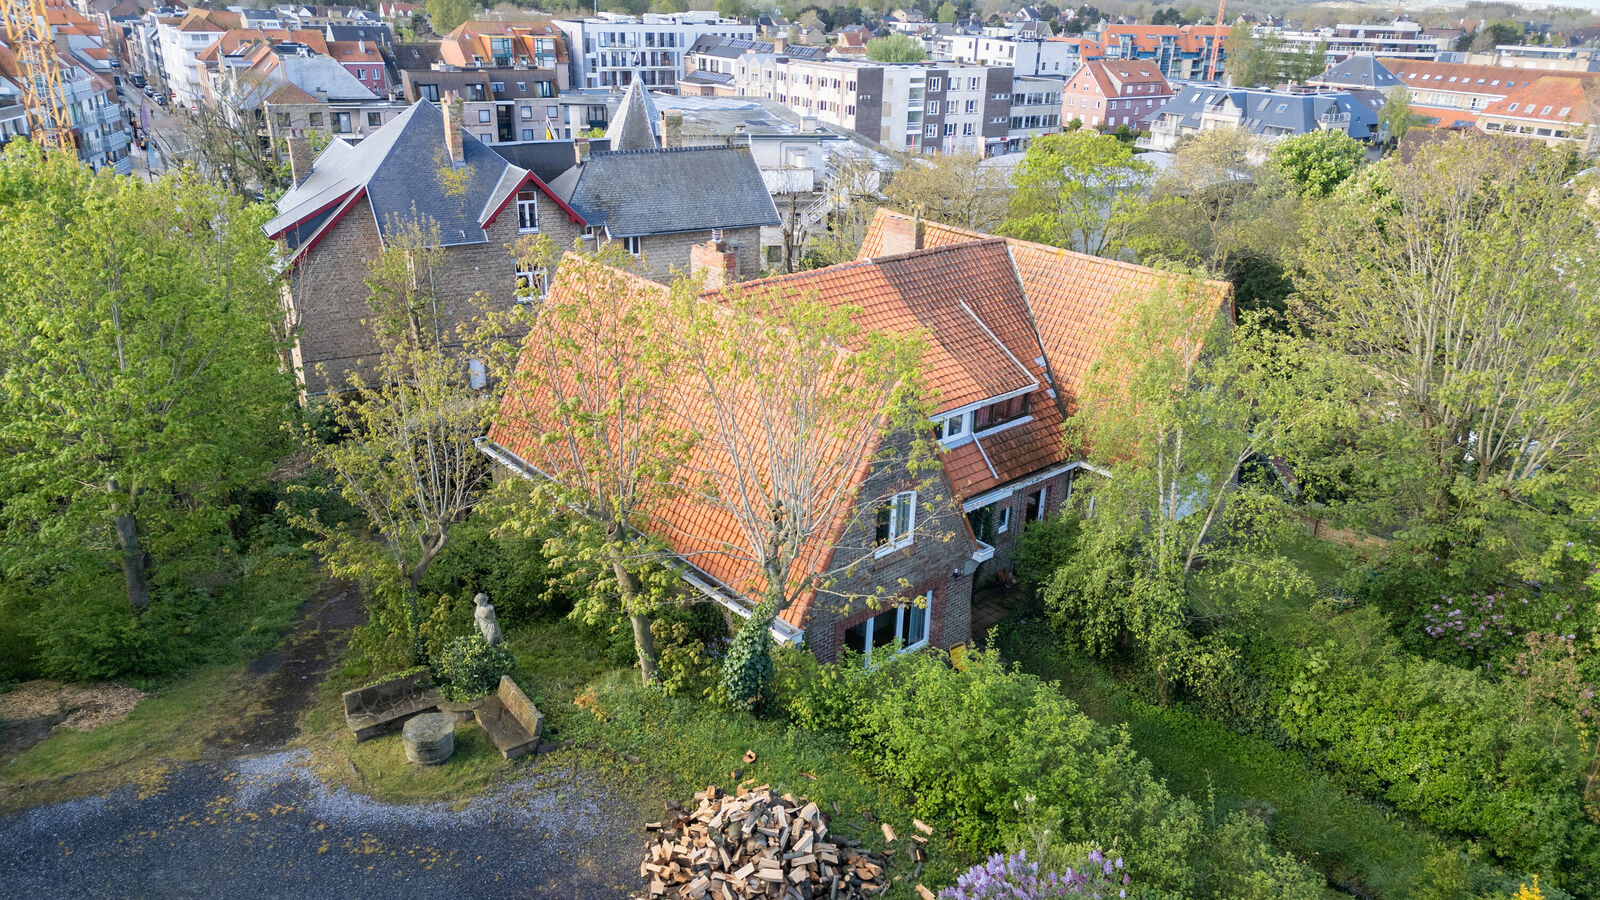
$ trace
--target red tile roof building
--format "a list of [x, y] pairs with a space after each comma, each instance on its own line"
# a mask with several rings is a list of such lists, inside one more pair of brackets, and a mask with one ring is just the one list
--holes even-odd
[[[915, 482], [896, 455], [879, 453], [880, 447], [824, 447], [817, 452], [826, 461], [846, 460], [852, 508], [816, 530], [800, 554], [803, 564], [789, 577], [798, 597], [776, 628], [779, 638], [802, 641], [822, 659], [833, 659], [840, 648], [881, 646], [888, 631], [944, 649], [970, 640], [970, 599], [974, 580], [1009, 570], [1016, 537], [1025, 525], [1058, 509], [1070, 496], [1074, 476], [1086, 466], [1066, 444], [1064, 424], [1088, 371], [1134, 304], [1178, 277], [1128, 264], [931, 223], [879, 209], [855, 262], [744, 284], [743, 297], [770, 295], [775, 303], [801, 297], [854, 308], [853, 320], [865, 330], [926, 335], [923, 375], [942, 464], [932, 476]], [[764, 583], [738, 519], [717, 503], [680, 494], [651, 510], [652, 531], [690, 565], [691, 585], [745, 614]], [[509, 390], [487, 444], [490, 455], [530, 476], [562, 472], [561, 451], [539, 441], [522, 422], [550, 404]], [[876, 609], [840, 605], [804, 587], [806, 576], [841, 572], [834, 592], [859, 596], [881, 591], [918, 604]], [[881, 545], [883, 512], [904, 502], [912, 523], [937, 523], [920, 531], [914, 524], [902, 544]], [[552, 296], [585, 289], [576, 267], [563, 266]], [[693, 423], [704, 400], [685, 387], [683, 422]], [[687, 464], [696, 472], [717, 472], [726, 466], [698, 455]], [[878, 441], [898, 450], [911, 436], [893, 432]], [[765, 443], [755, 430], [747, 443], [758, 457]], [[639, 290], [659, 297], [667, 289], [640, 281]], [[736, 417], [754, 430], [758, 416], [743, 410]], [[1228, 286], [1206, 283], [1226, 306]], [[701, 302], [716, 302], [720, 295], [707, 292]]]
[[1062, 93], [1062, 123], [1080, 120], [1084, 127], [1113, 129], [1125, 124], [1136, 131], [1145, 129], [1150, 120], [1173, 95], [1171, 87], [1155, 63], [1136, 60], [1105, 60], [1084, 63], [1065, 83]]

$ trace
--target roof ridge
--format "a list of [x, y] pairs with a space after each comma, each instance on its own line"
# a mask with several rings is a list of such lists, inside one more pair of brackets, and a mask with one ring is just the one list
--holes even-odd
[[872, 257], [867, 261], [875, 264], [885, 262], [899, 261], [910, 258], [928, 255], [945, 251], [949, 251], [974, 245], [1003, 244], [1007, 241], [1005, 237], [986, 235], [981, 238], [973, 240], [922, 248], [897, 254]]
[[693, 151], [712, 151], [735, 150], [750, 152], [747, 145], [709, 145], [687, 146], [667, 148], [638, 148], [618, 150], [596, 150], [591, 152], [591, 157], [674, 153], [681, 153]]

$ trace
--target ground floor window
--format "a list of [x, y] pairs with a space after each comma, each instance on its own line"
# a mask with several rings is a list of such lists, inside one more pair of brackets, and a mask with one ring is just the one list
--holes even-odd
[[905, 605], [885, 610], [847, 629], [845, 633], [845, 646], [865, 656], [870, 665], [874, 649], [882, 650], [898, 646], [905, 652], [926, 646], [929, 642], [930, 620], [934, 600], [932, 590], [923, 594], [921, 606]]
[[543, 267], [528, 264], [518, 261], [516, 265], [515, 296], [518, 303], [533, 302], [542, 299], [548, 287], [548, 277]]

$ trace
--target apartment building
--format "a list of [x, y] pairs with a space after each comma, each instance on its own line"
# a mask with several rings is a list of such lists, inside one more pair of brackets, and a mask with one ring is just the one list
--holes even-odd
[[1084, 63], [1065, 84], [1061, 93], [1060, 119], [1064, 122], [1079, 120], [1084, 127], [1113, 129], [1125, 125], [1137, 131], [1146, 129], [1151, 120], [1173, 95], [1170, 85], [1154, 62], [1130, 60], [1108, 60]]
[[[77, 61], [58, 52], [57, 58], [63, 85], [63, 93], [80, 159], [97, 172], [106, 168], [123, 175], [132, 172], [129, 156], [130, 132], [110, 79], [98, 75]], [[4, 39], [0, 36], [0, 143], [31, 132], [20, 100], [23, 75], [19, 62]]]
[[[1267, 90], [1232, 90], [1204, 84], [1189, 85], [1159, 109], [1150, 123], [1148, 138], [1141, 140], [1141, 146], [1157, 150], [1172, 150], [1183, 137], [1214, 129], [1235, 129], [1260, 138], [1260, 147], [1282, 138], [1324, 130], [1339, 130], [1360, 141], [1372, 140], [1378, 133], [1377, 113], [1364, 97], [1350, 91], [1307, 93]], [[1381, 98], [1369, 92], [1366, 97]]]
[[1203, 80], [1210, 72], [1214, 55], [1216, 72], [1221, 73], [1226, 61], [1226, 39], [1230, 29], [1226, 26], [1200, 25], [1170, 26], [1144, 25], [1105, 25], [1095, 37], [1103, 58], [1153, 62], [1165, 78], [1179, 80]]
[[894, 149], [912, 152], [993, 154], [1004, 151], [1010, 129], [1013, 75], [1010, 68], [933, 63], [903, 64], [824, 60], [799, 60], [784, 55], [748, 53], [738, 61], [734, 78], [736, 95], [772, 99], [797, 113], [851, 130]]
[[637, 81], [648, 87], [674, 90], [685, 69], [685, 56], [697, 40], [706, 35], [752, 40], [756, 39], [756, 25], [722, 19], [712, 11], [671, 15], [647, 14], [639, 17], [607, 13], [584, 19], [557, 19], [553, 24], [565, 35], [569, 59], [569, 84], [573, 89], [588, 88], [626, 87]]
[[1025, 151], [1034, 138], [1059, 131], [1062, 123], [1063, 81], [1054, 78], [1018, 75], [1014, 77], [1010, 119], [1004, 151], [1008, 153]]
[[507, 23], [487, 21], [469, 21], [456, 28], [440, 41], [441, 62], [461, 68], [493, 68], [527, 72], [537, 70], [551, 73], [555, 91], [568, 91], [572, 83], [566, 42], [560, 30], [548, 23]]
[[159, 86], [181, 104], [190, 105], [200, 102], [204, 91], [197, 64], [199, 55], [229, 31], [243, 27], [239, 14], [226, 11], [191, 9], [178, 18], [165, 17], [152, 13], [149, 18], [150, 38], [150, 58], [155, 64], [155, 70], [145, 72], [157, 80]]
[[1311, 49], [1324, 44], [1331, 64], [1357, 54], [1362, 54], [1419, 60], [1432, 60], [1451, 47], [1444, 36], [1427, 34], [1418, 23], [1398, 20], [1387, 24], [1340, 24], [1330, 28], [1303, 30], [1276, 29], [1271, 31], [1283, 40], [1290, 50]]
[[1011, 67], [1017, 76], [1050, 76], [1064, 78], [1071, 74], [1082, 61], [1081, 54], [1082, 45], [1077, 41], [1057, 39], [1025, 39], [965, 34], [953, 34], [939, 37], [935, 43], [934, 54], [939, 59], [978, 65]]

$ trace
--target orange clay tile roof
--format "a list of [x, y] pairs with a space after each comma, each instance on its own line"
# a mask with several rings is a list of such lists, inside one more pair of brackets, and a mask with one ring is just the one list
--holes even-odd
[[[1115, 334], [1129, 306], [1166, 284], [1176, 283], [1178, 276], [1162, 271], [1036, 243], [1007, 238], [1056, 388], [1071, 412], [1089, 370]], [[986, 239], [987, 235], [929, 221], [924, 221], [924, 246], [938, 246]], [[880, 207], [875, 214], [859, 255], [866, 258], [882, 247], [883, 228], [889, 217], [910, 218]], [[1231, 285], [1209, 280], [1205, 285], [1217, 294], [1219, 304], [1231, 304]]]
[[[646, 528], [683, 560], [747, 598], [761, 594], [762, 572], [752, 561], [751, 539], [736, 516], [722, 503], [676, 495], [660, 499], [646, 514]], [[539, 364], [536, 334], [529, 337], [512, 381], [522, 389], [507, 389], [489, 439], [547, 475], [555, 477], [581, 469], [593, 472], [593, 455], [572, 454], [564, 442], [539, 441], [538, 434], [559, 431], [548, 411], [556, 406], [558, 393], [546, 380], [530, 377]], [[668, 302], [668, 287], [589, 261], [576, 261], [570, 256], [563, 260], [543, 308], [553, 309], [578, 299], [585, 290], [603, 290], [626, 299], [619, 307]], [[744, 499], [766, 505], [760, 486], [740, 489], [722, 451], [703, 441], [693, 448], [684, 464], [692, 479], [710, 482], [708, 490], [732, 504]], [[852, 501], [831, 522], [821, 523], [803, 547], [792, 574], [790, 590], [798, 590], [806, 578], [825, 569], [853, 509]], [[853, 501], [877, 447], [846, 448], [834, 440], [816, 448], [826, 458], [817, 464], [845, 467], [852, 473], [847, 496]], [[710, 397], [690, 379], [673, 379], [678, 388], [669, 401], [672, 415], [696, 419], [701, 427], [714, 418]], [[767, 445], [761, 436], [763, 430], [754, 397], [723, 398], [740, 430], [750, 438], [744, 442], [748, 456], [759, 456]], [[558, 396], [586, 411], [613, 398], [585, 395], [576, 378], [564, 378]], [[802, 628], [813, 598], [808, 588], [781, 615], [787, 623]], [[582, 328], [564, 317], [551, 315], [541, 320], [542, 335], [565, 327]], [[751, 468], [760, 472], [766, 460], [751, 459]], [[562, 376], [571, 376], [571, 367], [562, 365]], [[582, 347], [592, 339], [576, 336]]]
[[1480, 116], [1496, 116], [1532, 120], [1552, 124], [1568, 123], [1587, 124], [1595, 121], [1593, 97], [1594, 82], [1561, 74], [1544, 74], [1524, 88], [1518, 88], [1502, 99], [1490, 104], [1480, 112]]
[[1155, 94], [1172, 94], [1171, 86], [1154, 63], [1138, 60], [1103, 60], [1086, 62], [1072, 77], [1074, 81], [1086, 74], [1091, 77], [1102, 96], [1115, 97], [1125, 93], [1124, 88], [1131, 85], [1156, 85]]
[[[1454, 92], [1503, 97], [1515, 90], [1525, 88], [1540, 77], [1551, 74], [1545, 71], [1506, 67], [1395, 58], [1381, 57], [1377, 60], [1414, 94], [1420, 90]], [[1600, 73], [1558, 73], [1564, 77], [1588, 81], [1600, 79]]]
[[1036, 380], [1023, 363], [1025, 359], [1014, 357], [977, 311], [1021, 302], [1020, 288], [1006, 256], [1003, 240], [994, 239], [971, 246], [849, 263], [746, 283], [740, 288], [745, 292], [777, 287], [788, 293], [806, 292], [827, 303], [861, 307], [854, 320], [863, 328], [883, 332], [910, 332], [920, 329], [926, 331], [930, 347], [924, 359], [924, 378], [937, 395], [935, 412], [943, 412], [1034, 386]]
[[381, 62], [383, 58], [375, 42], [367, 42], [366, 49], [362, 49], [360, 41], [328, 41], [327, 46], [327, 55], [343, 63], [372, 62]]

